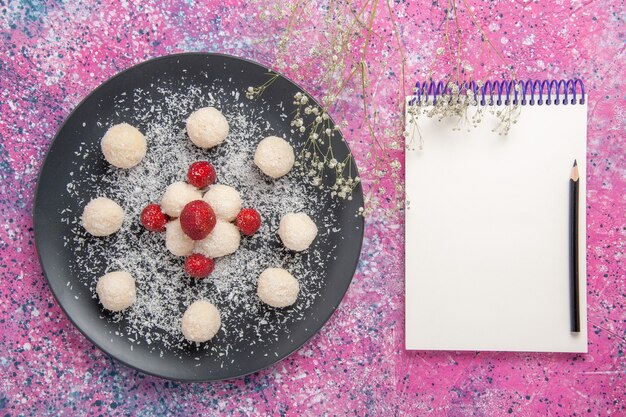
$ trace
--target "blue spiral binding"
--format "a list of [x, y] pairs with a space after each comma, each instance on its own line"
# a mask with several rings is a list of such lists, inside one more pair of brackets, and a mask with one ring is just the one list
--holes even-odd
[[[438, 97], [446, 95], [452, 95], [452, 86], [456, 85], [457, 91], [464, 92], [472, 92], [477, 104], [484, 106], [517, 104], [526, 105], [564, 105], [585, 104], [585, 93], [583, 81], [579, 79], [559, 80], [529, 80], [504, 80], [486, 81], [481, 87], [474, 81], [453, 84], [436, 81], [417, 82], [415, 86], [414, 97], [411, 101], [410, 105], [431, 103], [436, 105]], [[577, 100], [578, 89], [581, 97]]]

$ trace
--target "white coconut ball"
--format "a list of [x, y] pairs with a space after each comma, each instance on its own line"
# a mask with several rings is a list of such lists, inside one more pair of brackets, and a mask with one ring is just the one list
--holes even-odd
[[185, 205], [192, 201], [202, 199], [202, 193], [192, 185], [184, 182], [175, 182], [167, 187], [161, 199], [161, 207], [163, 211], [171, 217], [179, 217], [181, 212]]
[[82, 225], [91, 235], [100, 237], [110, 235], [116, 232], [121, 228], [124, 218], [125, 213], [121, 206], [112, 200], [104, 197], [100, 197], [90, 201], [85, 207], [82, 216]]
[[186, 256], [191, 254], [195, 243], [190, 237], [186, 235], [182, 229], [179, 218], [169, 222], [166, 224], [166, 247], [174, 256]]
[[289, 272], [282, 268], [267, 268], [260, 274], [257, 285], [257, 293], [261, 301], [273, 307], [281, 308], [289, 306], [295, 303], [299, 292], [299, 282]]
[[101, 149], [105, 158], [110, 164], [119, 168], [130, 168], [137, 165], [145, 156], [147, 149], [147, 143], [144, 135], [136, 128], [126, 123], [114, 125], [107, 130], [101, 141]]
[[186, 126], [187, 132], [192, 142], [198, 147], [206, 149], [214, 147], [222, 143], [226, 138], [229, 132], [229, 125], [227, 120], [220, 111], [213, 107], [204, 107], [192, 113], [188, 118], [186, 122]]
[[184, 336], [187, 340], [194, 342], [205, 342], [213, 338], [219, 330], [221, 325], [220, 312], [212, 303], [204, 300], [200, 300], [191, 304], [187, 309], [183, 315], [181, 329]]
[[203, 200], [207, 202], [213, 209], [217, 218], [230, 222], [234, 220], [241, 209], [242, 201], [239, 192], [232, 187], [220, 184], [215, 184], [210, 186], [210, 187], [203, 197]]
[[96, 290], [98, 296], [101, 304], [108, 310], [115, 312], [121, 311], [131, 306], [136, 301], [136, 291], [135, 280], [128, 272], [122, 271], [114, 271], [106, 274], [99, 278], [97, 283]]
[[270, 136], [262, 140], [257, 146], [254, 157], [254, 163], [260, 168], [263, 173], [275, 179], [286, 175], [292, 168], [295, 161], [295, 157], [293, 149], [289, 143], [280, 137]]
[[217, 220], [216, 225], [210, 234], [205, 239], [198, 241], [196, 241], [194, 251], [210, 258], [215, 258], [225, 256], [233, 253], [239, 248], [241, 238], [240, 233], [237, 227], [231, 223], [218, 219]]
[[288, 249], [296, 251], [303, 251], [309, 248], [309, 247], [317, 235], [318, 231], [317, 227], [308, 215], [304, 213], [288, 213], [283, 216], [280, 222], [278, 233], [283, 243]]

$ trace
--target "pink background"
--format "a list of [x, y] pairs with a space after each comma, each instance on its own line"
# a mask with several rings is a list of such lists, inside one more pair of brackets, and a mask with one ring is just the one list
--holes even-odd
[[[339, 309], [321, 332], [290, 358], [264, 371], [236, 380], [206, 384], [184, 384], [151, 378], [117, 363], [95, 348], [73, 327], [57, 305], [43, 277], [34, 249], [31, 213], [36, 177], [44, 154], [61, 122], [86, 94], [113, 74], [148, 58], [183, 51], [216, 51], [247, 57], [272, 66], [276, 58], [276, 41], [284, 22], [266, 23], [257, 18], [266, 6], [236, 1], [202, 3], [191, 1], [142, 1], [123, 3], [88, 0], [84, 2], [0, 2], [0, 175], [2, 179], [0, 246], [0, 415], [232, 415], [364, 415], [521, 416], [626, 415], [626, 291], [624, 257], [626, 199], [625, 146], [626, 118], [624, 1], [486, 2], [468, 0], [489, 37], [513, 65], [519, 78], [582, 78], [589, 92], [588, 175], [588, 255], [589, 355], [562, 354], [407, 352], [403, 349], [404, 300], [402, 223], [375, 214], [368, 219], [365, 242], [357, 273]], [[392, 4], [407, 58], [407, 86], [424, 77], [432, 64], [436, 77], [445, 74], [447, 54], [433, 64], [434, 51], [440, 46], [444, 4], [415, 2]], [[370, 67], [375, 93], [370, 99], [381, 126], [397, 126], [398, 70], [384, 71]], [[354, 92], [343, 105], [350, 127], [344, 130], [358, 160], [364, 181], [370, 182], [365, 129], [359, 119], [360, 101]], [[367, 58], [372, 62], [399, 62], [383, 1]], [[466, 58], [480, 76], [501, 74], [498, 63], [472, 48], [472, 37]], [[314, 66], [287, 73], [320, 98]], [[308, 5], [311, 24], [321, 19], [322, 7], [313, 2]], [[314, 39], [314, 27], [303, 28], [303, 46]], [[304, 49], [290, 56], [287, 63], [303, 61]]]

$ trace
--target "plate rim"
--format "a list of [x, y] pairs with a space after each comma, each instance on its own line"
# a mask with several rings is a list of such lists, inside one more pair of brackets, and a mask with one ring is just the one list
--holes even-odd
[[[225, 53], [195, 51], [197, 52], [185, 52], [163, 55], [145, 60], [129, 67], [111, 76], [102, 82], [81, 99], [67, 115], [50, 141], [41, 163], [37, 176], [32, 209], [34, 242], [38, 260], [43, 274], [57, 304], [70, 322], [87, 340], [110, 358], [138, 372], [165, 380], [196, 383], [226, 381], [241, 378], [267, 369], [286, 359], [297, 352], [308, 342], [319, 333], [342, 303], [352, 283], [361, 259], [365, 229], [365, 217], [360, 215], [359, 230], [360, 235], [358, 251], [359, 255], [353, 267], [353, 271], [347, 283], [347, 287], [337, 305], [333, 306], [309, 337], [294, 345], [293, 349], [285, 356], [277, 358], [264, 366], [252, 371], [245, 371], [226, 378], [209, 378], [203, 377], [177, 378], [142, 369], [118, 357], [91, 338], [89, 334], [78, 325], [60, 300], [60, 295], [45, 269], [40, 250], [40, 241], [44, 238], [37, 233], [39, 223], [36, 209], [40, 204], [40, 186], [43, 170], [53, 146], [58, 139], [62, 130], [77, 111], [89, 99], [112, 81], [125, 75], [132, 70], [158, 61], [182, 57], [203, 56], [213, 56], [242, 61], [258, 66], [274, 73], [291, 83], [303, 92], [307, 94], [314, 103], [321, 107], [318, 101], [299, 84], [283, 74], [253, 60]], [[357, 187], [361, 200], [365, 200], [360, 182]], [[348, 151], [352, 154], [352, 150], [342, 133]], [[353, 157], [354, 168], [359, 176], [358, 165]], [[337, 125], [330, 114], [329, 116], [332, 122]]]

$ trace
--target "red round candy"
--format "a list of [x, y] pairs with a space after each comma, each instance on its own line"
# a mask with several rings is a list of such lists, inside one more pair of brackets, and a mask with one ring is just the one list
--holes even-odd
[[188, 183], [198, 188], [204, 188], [210, 185], [215, 183], [216, 179], [216, 172], [213, 166], [209, 162], [205, 161], [199, 161], [191, 164], [188, 170], [187, 177]]
[[213, 210], [209, 204], [202, 200], [194, 200], [185, 205], [180, 215], [180, 221], [181, 227], [185, 234], [194, 240], [200, 240], [209, 235], [215, 226], [216, 222], [216, 217]]
[[243, 208], [239, 213], [236, 218], [236, 224], [243, 234], [249, 236], [253, 234], [258, 231], [261, 225], [261, 218], [259, 213], [255, 209], [251, 208]]
[[194, 253], [185, 259], [184, 268], [185, 272], [189, 275], [195, 278], [204, 278], [208, 276], [213, 272], [214, 268], [214, 260], [203, 255]]
[[140, 216], [140, 220], [142, 225], [148, 230], [154, 232], [161, 232], [165, 231], [167, 222], [169, 218], [161, 209], [161, 207], [157, 204], [150, 204], [144, 208]]

